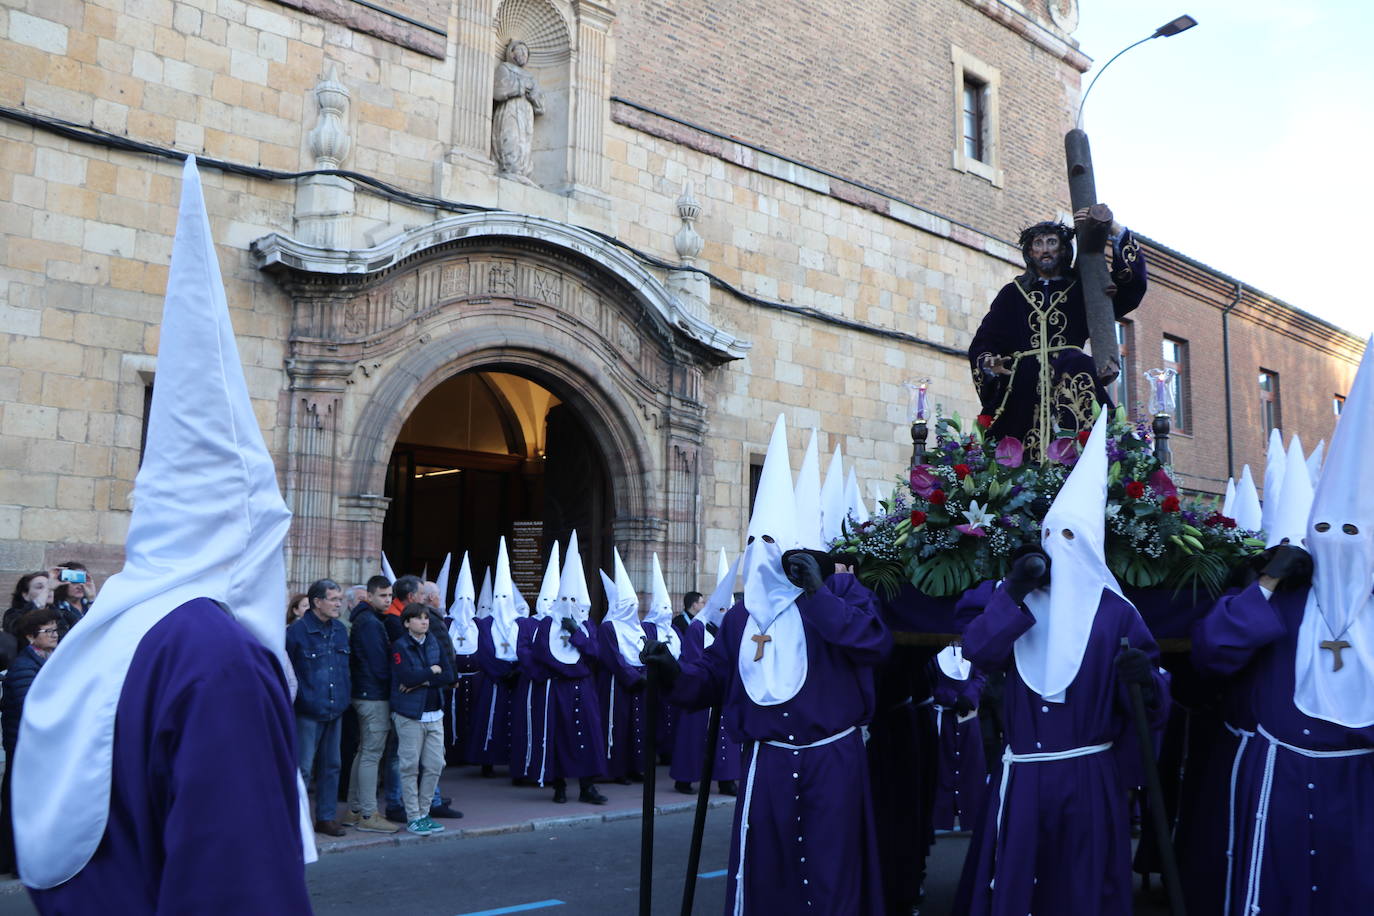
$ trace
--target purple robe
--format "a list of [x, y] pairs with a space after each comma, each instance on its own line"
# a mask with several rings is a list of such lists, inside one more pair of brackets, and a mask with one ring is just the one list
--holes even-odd
[[849, 574], [834, 574], [815, 595], [797, 598], [807, 645], [808, 675], [796, 695], [786, 702], [766, 707], [752, 702], [737, 672], [748, 612], [739, 603], [726, 614], [716, 640], [699, 658], [684, 665], [672, 697], [688, 709], [722, 704], [723, 726], [731, 738], [745, 745], [745, 779], [735, 811], [725, 912], [737, 914], [825, 913], [829, 916], [883, 913], [882, 893], [864, 747], [858, 726], [871, 720], [875, 707], [874, 669], [889, 653], [893, 642], [878, 613], [876, 597]]
[[[680, 708], [665, 701], [658, 703], [656, 743], [657, 752], [661, 762], [670, 763], [675, 749], [675, 736], [679, 718], [681, 714]], [[659, 640], [657, 624], [643, 621], [642, 626], [648, 639]], [[679, 647], [684, 642], [679, 631]]]
[[605, 736], [606, 776], [616, 779], [642, 775], [643, 766], [644, 699], [645, 676], [643, 666], [630, 665], [622, 655], [614, 626], [609, 620], [600, 624], [597, 652], [599, 667], [597, 681]]
[[[710, 709], [687, 710], [675, 706], [679, 711], [669, 776], [675, 781], [691, 783], [700, 780], [703, 774]], [[741, 746], [728, 735], [722, 726], [714, 750], [713, 779], [720, 781], [736, 780], [741, 777]], [[699, 659], [705, 650], [704, 642], [705, 624], [699, 620], [693, 620], [681, 637], [682, 648], [679, 662], [684, 665]]]
[[[989, 790], [983, 821], [975, 832], [961, 880], [955, 911], [976, 916], [1024, 916], [1028, 913], [1084, 916], [1132, 912], [1131, 837], [1125, 789], [1139, 784], [1140, 759], [1127, 685], [1116, 677], [1115, 661], [1123, 637], [1158, 663], [1158, 647], [1137, 611], [1121, 597], [1103, 590], [1080, 667], [1061, 704], [1047, 702], [1024, 683], [1013, 660], [1013, 643], [1036, 623], [1032, 613], [999, 590], [963, 633], [963, 655], [975, 665], [986, 670], [1005, 669], [1004, 714], [1008, 752], [1019, 755], [1061, 752], [1111, 743], [1108, 750], [1063, 759], [1005, 764]], [[1167, 687], [1156, 668], [1153, 681], [1152, 726], [1163, 722], [1169, 707]]]
[[540, 775], [546, 768], [544, 741], [548, 726], [546, 715], [548, 685], [542, 669], [534, 662], [532, 640], [541, 621], [530, 616], [517, 619], [517, 668], [519, 676], [512, 694], [510, 753], [510, 775], [514, 778], [528, 778], [541, 784]]
[[960, 680], [947, 676], [936, 661], [933, 665], [935, 674], [934, 699], [937, 728], [938, 763], [937, 787], [933, 819], [935, 829], [954, 830], [956, 819], [961, 829], [970, 830], [981, 814], [987, 789], [988, 775], [979, 720], [977, 715], [961, 723], [954, 707], [959, 698], [965, 698], [977, 709], [986, 677], [971, 665], [968, 679]]
[[480, 669], [475, 715], [472, 721], [469, 758], [472, 763], [484, 765], [506, 764], [510, 762], [510, 725], [513, 688], [510, 677], [517, 663], [496, 658], [492, 632], [492, 619], [488, 617], [476, 620], [478, 632], [478, 650], [473, 654]]
[[455, 654], [455, 671], [457, 679], [453, 689], [451, 705], [446, 730], [446, 736], [449, 746], [446, 757], [449, 765], [472, 764], [473, 723], [476, 713], [481, 676], [475, 653], [466, 655]]
[[541, 783], [556, 779], [601, 777], [606, 771], [605, 736], [595, 678], [597, 655], [597, 641], [591, 622], [584, 623], [566, 638], [583, 656], [578, 662], [570, 665], [558, 660], [549, 648], [549, 632], [557, 623], [552, 618], [539, 621], [532, 639], [533, 660], [549, 688], [547, 703], [546, 770], [541, 774], [530, 774]]
[[237, 622], [211, 600], [200, 597], [178, 607], [148, 630], [135, 651], [117, 705], [109, 818], [103, 838], [90, 861], [76, 876], [54, 889], [29, 892], [39, 912], [70, 914], [196, 913], [200, 914], [311, 913], [301, 843], [292, 709], [283, 674], [275, 658]]
[[[1271, 912], [1294, 916], [1366, 912], [1374, 899], [1374, 832], [1374, 754], [1359, 752], [1374, 749], [1374, 726], [1352, 729], [1304, 715], [1293, 705], [1296, 643], [1309, 591], [1279, 591], [1267, 599], [1256, 583], [1236, 595], [1223, 597], [1193, 629], [1193, 662], [1204, 673], [1234, 677], [1229, 690], [1239, 717], [1249, 720], [1233, 770], [1234, 826], [1229, 892], [1230, 913]], [[1358, 752], [1350, 756], [1309, 756], [1294, 748], [1323, 753]]]

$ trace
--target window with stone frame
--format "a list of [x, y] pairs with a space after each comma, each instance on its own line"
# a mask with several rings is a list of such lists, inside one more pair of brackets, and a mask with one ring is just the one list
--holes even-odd
[[998, 187], [1003, 186], [1004, 176], [1000, 166], [999, 119], [1000, 71], [957, 47], [953, 47], [951, 53], [953, 82], [954, 148], [952, 154], [952, 168], [978, 176]]
[[1333, 397], [1333, 412], [1336, 417], [1339, 418], [1343, 412], [1344, 405], [1346, 400], [1344, 395], [1336, 394]]
[[1162, 359], [1164, 369], [1173, 369], [1175, 374], [1171, 382], [1172, 392], [1175, 404], [1175, 409], [1172, 426], [1175, 431], [1187, 434], [1191, 432], [1191, 388], [1189, 371], [1188, 342], [1183, 339], [1165, 335], [1162, 341]]
[[1261, 442], [1267, 445], [1271, 431], [1281, 426], [1280, 382], [1279, 373], [1261, 368], [1258, 374], [1258, 382], [1260, 397], [1261, 427], [1263, 436]]
[[1132, 381], [1134, 376], [1132, 359], [1134, 344], [1134, 328], [1131, 321], [1115, 321], [1115, 332], [1120, 369], [1120, 373], [1111, 387], [1110, 394], [1116, 406], [1125, 406], [1130, 412], [1132, 401]]

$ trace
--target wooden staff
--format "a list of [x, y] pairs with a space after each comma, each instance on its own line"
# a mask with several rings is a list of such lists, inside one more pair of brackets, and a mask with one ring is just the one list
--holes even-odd
[[[1079, 128], [1066, 133], [1064, 140], [1071, 205], [1075, 215], [1075, 232], [1077, 243], [1077, 271], [1083, 294], [1092, 352], [1099, 379], [1106, 385], [1115, 379], [1120, 372], [1115, 329], [1115, 315], [1108, 289], [1112, 282], [1103, 252], [1113, 220], [1113, 214], [1106, 205], [1098, 203], [1090, 148], [1087, 134]], [[1076, 215], [1087, 210], [1087, 220], [1079, 220]]]
[[655, 664], [645, 665], [646, 682], [644, 712], [646, 720], [642, 767], [643, 775], [643, 798], [640, 867], [639, 916], [651, 916], [654, 825], [656, 794], [657, 743], [659, 694], [659, 676]]
[[721, 711], [718, 705], [710, 708], [708, 721], [706, 753], [700, 779], [682, 901], [681, 916], [691, 916], [707, 811], [709, 802], [710, 786], [714, 772], [714, 759], [716, 755], [721, 727]]

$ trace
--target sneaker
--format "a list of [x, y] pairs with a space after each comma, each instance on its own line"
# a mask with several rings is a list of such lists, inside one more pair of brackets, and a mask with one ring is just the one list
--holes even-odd
[[359, 811], [349, 810], [341, 817], [340, 822], [345, 826], [355, 826], [364, 819]]
[[443, 832], [447, 829], [445, 826], [436, 822], [427, 816], [421, 819], [425, 824], [430, 834], [435, 834]]
[[358, 830], [362, 831], [392, 834], [400, 830], [400, 826], [374, 812], [370, 817], [359, 819], [355, 825]]
[[434, 832], [430, 827], [431, 822], [426, 818], [421, 817], [410, 821], [406, 826], [407, 831], [413, 834], [421, 836], [427, 836]]
[[429, 809], [428, 817], [431, 819], [436, 818], [457, 819], [463, 817], [463, 813], [452, 808], [447, 803], [439, 806], [434, 806]]

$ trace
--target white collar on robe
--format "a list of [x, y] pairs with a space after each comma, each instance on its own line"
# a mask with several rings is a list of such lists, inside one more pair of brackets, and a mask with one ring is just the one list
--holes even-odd
[[[281, 613], [286, 581], [283, 547], [291, 516], [280, 494], [275, 471], [249, 398], [194, 157], [187, 157], [161, 327], [156, 384], [150, 408], [144, 461], [137, 475], [123, 570], [108, 580], [86, 615], [41, 668], [27, 695], [17, 752], [12, 763], [14, 830], [22, 880], [31, 888], [48, 889], [69, 880], [86, 866], [107, 833], [117, 708], [130, 664], [144, 636], [166, 615], [197, 596], [222, 602], [238, 622], [278, 659], [293, 695], [295, 686], [286, 652]], [[303, 786], [297, 776], [304, 861], [316, 861], [314, 835]]]
[[961, 646], [956, 644], [947, 646], [937, 654], [937, 663], [941, 671], [948, 677], [954, 680], [962, 681], [967, 680], [971, 672], [971, 663], [963, 656]]

